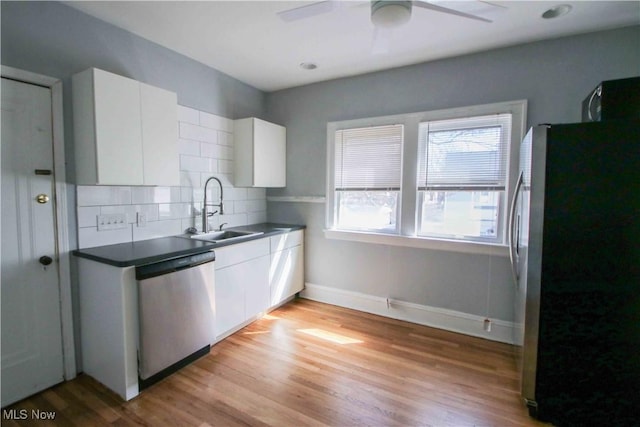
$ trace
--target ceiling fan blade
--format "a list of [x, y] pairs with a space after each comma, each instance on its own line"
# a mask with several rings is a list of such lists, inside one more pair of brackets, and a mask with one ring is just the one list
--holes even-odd
[[372, 49], [371, 51], [373, 55], [381, 55], [386, 54], [390, 51], [391, 33], [392, 30], [378, 27], [374, 27], [372, 42]]
[[309, 18], [318, 15], [330, 12], [338, 8], [338, 2], [334, 0], [325, 0], [295, 8], [277, 12], [277, 14], [283, 21], [288, 22]]
[[481, 21], [490, 23], [494, 21], [479, 16], [459, 11], [454, 9], [436, 5], [436, 4], [418, 0], [413, 0], [413, 6], [414, 6], [440, 12], [458, 16]]

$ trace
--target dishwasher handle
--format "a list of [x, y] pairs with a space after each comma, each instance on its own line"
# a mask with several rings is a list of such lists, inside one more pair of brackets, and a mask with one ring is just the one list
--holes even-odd
[[182, 270], [210, 262], [215, 261], [215, 254], [212, 250], [208, 252], [165, 260], [136, 267], [136, 280], [140, 281]]

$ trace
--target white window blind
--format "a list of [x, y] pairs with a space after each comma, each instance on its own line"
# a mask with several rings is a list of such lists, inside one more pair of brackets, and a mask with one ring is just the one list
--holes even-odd
[[511, 134], [511, 113], [424, 122], [420, 124], [420, 143], [418, 181], [418, 189], [424, 191], [482, 190], [489, 191], [504, 191], [506, 186], [507, 168], [507, 159]]
[[401, 183], [401, 172], [403, 129], [403, 125], [387, 125], [363, 128], [338, 130], [335, 134], [335, 191], [399, 191]]

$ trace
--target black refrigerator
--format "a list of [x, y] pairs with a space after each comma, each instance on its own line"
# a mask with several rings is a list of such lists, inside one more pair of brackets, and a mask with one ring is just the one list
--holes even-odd
[[640, 425], [640, 120], [612, 120], [604, 122], [536, 126], [530, 130], [521, 145], [520, 158], [521, 173], [511, 202], [509, 236], [515, 291], [514, 303], [517, 359], [521, 375], [522, 397], [532, 416], [559, 426], [623, 426]]

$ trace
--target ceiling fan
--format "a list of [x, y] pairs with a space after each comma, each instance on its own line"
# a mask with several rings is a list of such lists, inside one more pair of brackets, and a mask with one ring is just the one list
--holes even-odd
[[[488, 7], [492, 8], [501, 7], [482, 1], [449, 1], [399, 0], [370, 0], [371, 21], [376, 27], [391, 28], [402, 25], [410, 20], [413, 6], [421, 8], [490, 23], [490, 19], [471, 13], [475, 11], [479, 13], [486, 12]], [[308, 18], [338, 9], [343, 2], [335, 0], [326, 0], [286, 10], [276, 13], [280, 18], [287, 22]], [[446, 4], [451, 7], [440, 5], [436, 3]]]
[[[374, 25], [373, 44], [373, 54], [388, 52], [390, 31], [407, 23], [411, 18], [413, 7], [439, 12], [488, 23], [493, 21], [480, 15], [484, 14], [504, 7], [482, 1], [443, 1], [434, 0], [430, 1], [416, 0], [371, 0], [368, 5], [371, 12], [371, 21]], [[286, 10], [276, 13], [283, 21], [290, 22], [309, 18], [336, 10], [349, 2], [333, 0], [326, 0]]]

